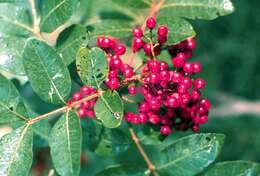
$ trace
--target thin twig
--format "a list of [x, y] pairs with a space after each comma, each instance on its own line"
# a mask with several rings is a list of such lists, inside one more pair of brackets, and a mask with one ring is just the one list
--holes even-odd
[[33, 19], [33, 31], [34, 35], [41, 39], [43, 39], [43, 38], [40, 31], [40, 18], [38, 18], [36, 9], [35, 0], [28, 0], [31, 7], [31, 11]]
[[134, 100], [130, 99], [125, 96], [122, 96], [122, 99], [127, 102], [132, 103], [136, 103]]
[[153, 173], [154, 176], [158, 176], [160, 175], [156, 172], [155, 167], [151, 161], [148, 156], [145, 152], [139, 141], [139, 140], [133, 129], [134, 128], [129, 128], [130, 133], [132, 138], [135, 143], [137, 148], [141, 155], [144, 159], [147, 164], [149, 169], [151, 173]]
[[93, 94], [81, 100], [75, 102], [70, 105], [66, 106], [63, 107], [50, 112], [39, 116], [28, 121], [27, 123], [30, 124], [34, 124], [36, 122], [49, 117], [52, 116], [65, 112], [69, 109], [72, 108], [76, 108], [82, 103], [98, 97], [102, 94], [104, 93], [104, 91], [100, 91], [100, 92]]

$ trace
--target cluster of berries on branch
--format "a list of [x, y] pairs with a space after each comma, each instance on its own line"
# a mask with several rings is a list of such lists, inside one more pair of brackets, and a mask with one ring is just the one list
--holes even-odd
[[[128, 86], [128, 90], [129, 94], [137, 94], [139, 91], [143, 97], [143, 101], [138, 103], [138, 109], [139, 113], [135, 114], [131, 112], [125, 112], [124, 118], [128, 122], [134, 124], [148, 124], [157, 129], [164, 135], [169, 135], [175, 130], [186, 130], [191, 129], [195, 132], [199, 132], [201, 124], [205, 124], [208, 120], [208, 115], [211, 105], [208, 99], [201, 97], [201, 91], [206, 85], [205, 80], [195, 75], [202, 71], [202, 65], [198, 62], [189, 61], [192, 57], [192, 52], [196, 47], [196, 43], [193, 37], [187, 39], [175, 45], [167, 45], [168, 35], [170, 31], [166, 25], [161, 25], [157, 27], [157, 23], [154, 17], [149, 17], [146, 22], [147, 32], [139, 27], [133, 28], [132, 33], [134, 37], [132, 41], [132, 52], [134, 53], [143, 50], [147, 58], [141, 70], [140, 79], [130, 79], [136, 76], [133, 69], [129, 64], [123, 63], [121, 57], [126, 53], [126, 47], [120, 43], [117, 39], [105, 36], [98, 36], [96, 42], [97, 46], [105, 51], [107, 58], [109, 70], [107, 78], [104, 82], [108, 89], [117, 90], [122, 87]], [[95, 115], [93, 110], [96, 100], [83, 102], [78, 112], [79, 117], [86, 117], [84, 116], [94, 117]], [[83, 86], [80, 92], [75, 93], [72, 98], [76, 101], [80, 101], [85, 96], [95, 93], [95, 89]], [[156, 59], [162, 50], [167, 50], [171, 57], [171, 61], [172, 65], [168, 65], [166, 62]], [[131, 81], [123, 82], [127, 79]], [[136, 83], [140, 84], [137, 88]]]
[[[157, 42], [152, 42], [153, 33], [156, 27], [156, 20], [152, 17], [147, 19], [146, 26], [150, 32], [150, 36], [144, 36], [144, 32], [140, 27], [135, 27], [132, 32], [134, 36], [132, 43], [132, 48], [133, 52], [137, 52], [143, 49], [144, 53], [150, 58], [142, 69], [142, 74], [144, 75], [143, 82], [144, 82], [140, 87], [140, 93], [143, 94], [144, 101], [139, 103], [139, 113], [135, 114], [128, 111], [125, 115], [125, 119], [129, 122], [134, 124], [149, 123], [160, 129], [160, 133], [164, 135], [168, 135], [172, 133], [173, 129], [178, 130], [188, 130], [190, 127], [194, 132], [198, 132], [200, 129], [199, 125], [207, 123], [208, 117], [208, 113], [211, 106], [209, 100], [201, 98], [201, 90], [205, 87], [206, 83], [202, 78], [195, 78], [194, 75], [200, 73], [202, 69], [200, 62], [189, 62], [192, 56], [192, 52], [196, 47], [196, 43], [194, 38], [190, 38], [178, 44], [169, 46], [166, 45], [169, 30], [167, 26], [162, 25], [157, 28]], [[171, 60], [174, 68], [172, 71], [166, 62], [157, 60], [157, 56], [164, 49], [168, 50], [172, 57]], [[148, 38], [148, 42], [144, 42]]]

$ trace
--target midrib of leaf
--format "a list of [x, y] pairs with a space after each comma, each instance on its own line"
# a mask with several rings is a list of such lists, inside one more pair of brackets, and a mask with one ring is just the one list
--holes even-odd
[[58, 90], [56, 86], [52, 80], [49, 74], [48, 75], [48, 71], [45, 67], [44, 63], [43, 63], [39, 54], [37, 50], [37, 48], [36, 50], [34, 46], [34, 48], [35, 52], [39, 59], [40, 63], [42, 66], [44, 70], [48, 77], [48, 78], [50, 81], [55, 90], [61, 101], [65, 104], [67, 103], [63, 100], [63, 99]]
[[[70, 136], [69, 129], [69, 114], [70, 110], [69, 109], [66, 113], [66, 132], [68, 144], [68, 149], [69, 153], [70, 161], [72, 161], [71, 150]], [[73, 173], [73, 169], [72, 162], [69, 162], [71, 167], [70, 166], [71, 173]]]
[[9, 108], [9, 107], [2, 103], [4, 102], [0, 101], [0, 105], [10, 112], [12, 113], [16, 116], [24, 120], [25, 120], [29, 119], [25, 117], [19, 113], [13, 110], [12, 112]]
[[33, 33], [33, 29], [29, 26], [28, 26], [25, 24], [11, 19], [4, 15], [1, 15], [0, 13], [0, 17], [2, 17], [2, 19], [3, 19], [7, 22], [12, 23], [12, 24], [24, 29], [28, 31]]
[[196, 6], [194, 7], [198, 7], [207, 8], [205, 9], [210, 8], [218, 8], [219, 6], [211, 4], [211, 5], [199, 3], [168, 3], [170, 4], [166, 4], [161, 7], [161, 9], [171, 7], [175, 8], [173, 7], [179, 7], [177, 6], [182, 7], [190, 6], [192, 7]]
[[43, 25], [47, 19], [48, 19], [51, 14], [55, 12], [58, 8], [66, 2], [66, 0], [64, 0], [62, 1], [51, 9], [47, 15], [45, 17], [42, 22]]
[[14, 161], [14, 160], [16, 156], [16, 154], [21, 144], [22, 140], [24, 137], [27, 130], [30, 125], [28, 124], [27, 124], [23, 131], [19, 140], [17, 144], [14, 152], [13, 153], [10, 161], [8, 167], [7, 175], [9, 175], [10, 169], [11, 166]]
[[[95, 65], [93, 62], [93, 58], [90, 59], [91, 63], [91, 67], [94, 69], [91, 69], [92, 74], [94, 77], [96, 84], [96, 85], [98, 88], [99, 90], [100, 87], [96, 77], [96, 75], [94, 71]], [[94, 53], [96, 57], [95, 58], [95, 59], [98, 58], [97, 53], [96, 55], [96, 50]], [[90, 50], [90, 52], [93, 52], [93, 50]]]
[[183, 157], [181, 157], [173, 161], [167, 163], [156, 168], [156, 170], [158, 170], [166, 168], [170, 166], [171, 165], [176, 165], [177, 166], [175, 163], [188, 157], [207, 148], [212, 146], [208, 145], [207, 145], [203, 147], [198, 149], [199, 150], [194, 150], [194, 151], [187, 154], [188, 155], [183, 155]]

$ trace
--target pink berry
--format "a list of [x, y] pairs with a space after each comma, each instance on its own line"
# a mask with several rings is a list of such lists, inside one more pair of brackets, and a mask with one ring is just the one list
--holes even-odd
[[139, 108], [138, 108], [140, 112], [145, 113], [149, 111], [150, 110], [149, 105], [149, 104], [145, 102], [142, 102], [139, 104]]
[[199, 123], [202, 124], [206, 124], [208, 120], [208, 116], [207, 115], [203, 115], [205, 116], [200, 117], [200, 119]]
[[148, 69], [153, 73], [158, 73], [160, 71], [161, 63], [155, 60], [149, 60], [147, 63]]
[[202, 67], [200, 63], [198, 62], [193, 62], [193, 70], [194, 74], [200, 73], [202, 69]]
[[132, 85], [133, 86], [129, 86], [128, 89], [129, 94], [136, 94], [138, 92], [137, 87]]
[[108, 79], [106, 80], [106, 84], [109, 88], [113, 90], [117, 90], [119, 88], [120, 84], [118, 79], [116, 78], [111, 78], [113, 79]]
[[145, 43], [143, 46], [144, 51], [147, 56], [152, 56], [152, 47], [150, 43]]
[[195, 88], [199, 89], [203, 89], [205, 87], [206, 83], [202, 78], [199, 78], [195, 80], [194, 83]]
[[178, 72], [174, 71], [169, 71], [169, 80], [175, 83], [180, 83], [182, 80], [182, 74]]
[[157, 31], [158, 35], [163, 36], [167, 36], [168, 32], [168, 27], [161, 25], [163, 26], [159, 26], [158, 29], [158, 33]]
[[198, 125], [194, 125], [192, 128], [192, 131], [195, 132], [199, 132], [200, 131], [200, 127]]
[[168, 68], [168, 64], [166, 62], [162, 61], [161, 63], [160, 61], [160, 70], [162, 71], [163, 70], [167, 70]]
[[208, 110], [212, 109], [211, 108], [211, 104], [209, 100], [207, 99], [202, 99], [200, 102], [201, 107], [202, 106], [205, 106], [207, 109]]
[[160, 130], [160, 133], [164, 135], [168, 135], [172, 133], [172, 131], [170, 127], [168, 126], [162, 126]]
[[186, 47], [191, 50], [194, 50], [196, 47], [196, 43], [195, 39], [191, 37], [190, 39], [189, 37], [186, 41]]
[[81, 92], [78, 92], [74, 93], [74, 94], [72, 98], [76, 101], [78, 101], [82, 99], [83, 97], [83, 96]]
[[86, 112], [86, 116], [91, 117], [89, 118], [94, 118], [95, 117], [95, 113], [94, 110], [87, 110]]
[[126, 47], [123, 45], [119, 45], [115, 47], [115, 54], [117, 55], [121, 55], [125, 54], [126, 50]]
[[133, 52], [137, 52], [139, 50], [143, 47], [143, 40], [140, 38], [134, 38], [132, 42], [132, 48]]
[[146, 26], [150, 29], [152, 29], [156, 27], [156, 22], [155, 18], [151, 17], [149, 17], [146, 22]]
[[148, 120], [148, 118], [146, 114], [142, 113], [141, 113], [139, 114], [138, 115], [138, 116], [140, 123], [146, 123]]
[[89, 87], [85, 85], [81, 87], [80, 91], [81, 91], [83, 95], [88, 95], [92, 92], [91, 91], [90, 87]]
[[118, 70], [110, 70], [108, 76], [108, 78], [113, 79], [111, 78], [116, 78], [118, 75]]
[[180, 107], [179, 106], [179, 104], [176, 98], [172, 97], [168, 97], [166, 103], [169, 107], [174, 108]]
[[194, 65], [192, 63], [186, 62], [183, 67], [183, 71], [186, 73], [189, 73], [190, 74], [194, 72]]
[[169, 72], [167, 71], [161, 71], [159, 74], [159, 79], [163, 81], [167, 81], [169, 78]]
[[86, 116], [86, 110], [82, 108], [80, 108], [77, 112], [78, 116], [81, 118], [87, 117]]
[[88, 101], [84, 101], [81, 105], [82, 108], [84, 109], [88, 109], [90, 106], [90, 102]]
[[192, 101], [196, 101], [200, 99], [201, 98], [201, 94], [199, 90], [192, 90], [191, 93], [191, 99]]
[[143, 32], [141, 28], [137, 27], [135, 27], [134, 29], [133, 27], [132, 33], [135, 37], [139, 38], [143, 36]]
[[159, 123], [160, 121], [160, 119], [158, 115], [154, 114], [150, 114], [150, 116], [148, 113], [148, 115], [149, 119], [148, 117], [149, 122], [155, 125]]

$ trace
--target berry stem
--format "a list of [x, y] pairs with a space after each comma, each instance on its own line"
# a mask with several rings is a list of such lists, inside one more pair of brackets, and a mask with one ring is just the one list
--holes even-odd
[[153, 173], [154, 176], [158, 176], [160, 175], [156, 172], [155, 167], [144, 150], [142, 146], [139, 141], [139, 139], [136, 134], [133, 128], [129, 127], [129, 131], [133, 140], [134, 141], [137, 148], [140, 153], [144, 159], [147, 164], [149, 169], [151, 173]]
[[[159, 11], [162, 5], [164, 4], [165, 0], [161, 0], [157, 3], [155, 3], [151, 5], [149, 14], [148, 15], [145, 19], [143, 23], [142, 24], [141, 28], [144, 32], [146, 25], [146, 21], [149, 17], [153, 17], [156, 16], [156, 15]], [[129, 56], [129, 64], [131, 65], [133, 64], [134, 54], [134, 53], [133, 50]]]
[[30, 125], [31, 125], [39, 121], [55, 115], [58, 114], [65, 112], [69, 109], [73, 108], [77, 108], [82, 103], [86, 101], [88, 101], [97, 97], [99, 97], [105, 92], [103, 91], [98, 91], [100, 92], [91, 95], [81, 100], [75, 102], [68, 106], [68, 105], [63, 107], [50, 112], [39, 116], [28, 121], [27, 123]]

